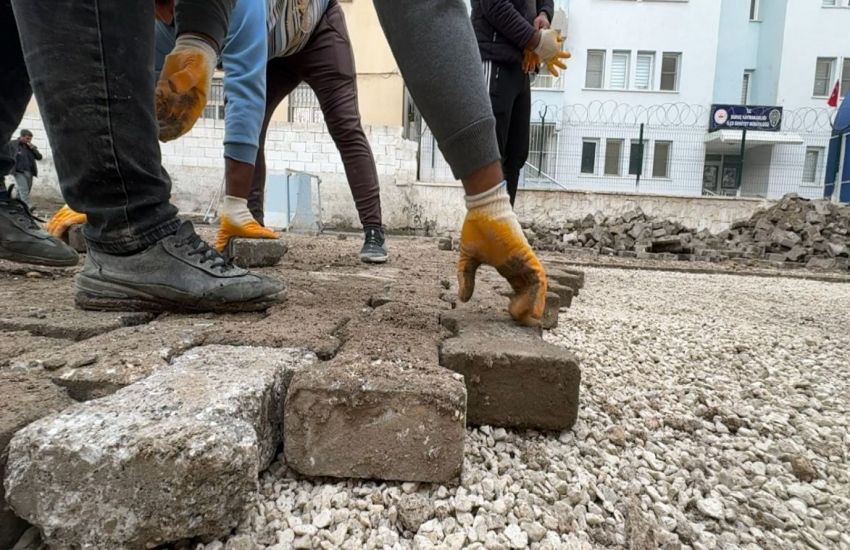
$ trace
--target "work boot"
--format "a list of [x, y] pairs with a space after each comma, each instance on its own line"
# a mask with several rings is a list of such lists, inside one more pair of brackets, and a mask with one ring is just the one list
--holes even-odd
[[11, 261], [57, 267], [72, 266], [78, 263], [79, 258], [76, 252], [60, 240], [53, 237], [40, 228], [35, 217], [28, 206], [20, 200], [11, 198], [11, 192], [14, 186], [10, 186], [9, 191], [0, 195], [0, 258]]
[[365, 241], [360, 253], [360, 258], [362, 262], [369, 263], [385, 263], [388, 259], [388, 254], [385, 247], [385, 238], [383, 228], [372, 226], [364, 228], [365, 237]]
[[225, 312], [264, 310], [283, 299], [286, 285], [276, 280], [255, 274], [231, 264], [198, 236], [190, 222], [184, 222], [175, 234], [138, 253], [126, 256], [111, 255], [89, 248], [84, 268], [76, 280], [75, 297], [77, 305], [83, 309], [123, 311], [137, 310], [148, 311]]

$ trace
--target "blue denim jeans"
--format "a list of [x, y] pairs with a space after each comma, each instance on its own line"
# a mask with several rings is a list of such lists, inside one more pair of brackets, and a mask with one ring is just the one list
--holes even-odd
[[[70, 207], [89, 216], [84, 232], [89, 246], [107, 253], [129, 254], [146, 248], [178, 230], [177, 209], [169, 203], [171, 182], [162, 167], [154, 105], [154, 3], [149, 0], [126, 0], [119, 2], [100, 2], [93, 0], [11, 0], [0, 0], [0, 38], [3, 54], [0, 61], [0, 142], [7, 143], [22, 117], [31, 94], [30, 85], [35, 94], [51, 146], [63, 196]], [[0, 169], [8, 173], [7, 159], [0, 157]], [[18, 35], [23, 48], [13, 47]]]

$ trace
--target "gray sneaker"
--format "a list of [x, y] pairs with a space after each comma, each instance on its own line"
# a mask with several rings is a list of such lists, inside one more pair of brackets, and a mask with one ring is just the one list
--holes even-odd
[[360, 252], [360, 260], [365, 263], [374, 263], [378, 264], [387, 262], [388, 258], [388, 254], [385, 245], [385, 235], [382, 227], [369, 226], [364, 229], [365, 240]]
[[60, 240], [56, 239], [40, 228], [29, 207], [24, 202], [10, 197], [13, 186], [8, 191], [0, 195], [0, 258], [11, 261], [57, 267], [72, 266], [78, 263], [79, 258], [76, 252]]
[[255, 311], [265, 310], [285, 297], [285, 284], [232, 265], [198, 236], [190, 222], [183, 222], [176, 234], [165, 238], [144, 251], [128, 256], [109, 255], [90, 249], [83, 269], [76, 281], [75, 295], [76, 303], [81, 309], [124, 311], [134, 310], [151, 311], [214, 312]]

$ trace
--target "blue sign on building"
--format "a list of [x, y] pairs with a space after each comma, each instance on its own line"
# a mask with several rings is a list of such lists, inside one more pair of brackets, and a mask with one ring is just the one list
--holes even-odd
[[740, 130], [768, 131], [775, 132], [781, 131], [783, 115], [783, 108], [778, 106], [714, 105], [712, 104], [709, 130], [714, 131], [727, 129]]

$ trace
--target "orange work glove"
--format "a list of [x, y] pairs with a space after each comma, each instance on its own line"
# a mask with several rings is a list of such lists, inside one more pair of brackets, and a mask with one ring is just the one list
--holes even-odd
[[156, 89], [155, 101], [161, 141], [168, 141], [176, 139], [190, 130], [202, 113], [207, 103], [207, 99], [217, 60], [217, 54], [213, 47], [201, 37], [186, 34], [178, 36], [174, 49], [166, 58]]
[[509, 282], [514, 292], [509, 308], [510, 315], [520, 324], [532, 326], [538, 324], [544, 310], [547, 287], [547, 278], [543, 267], [530, 246], [511, 207], [506, 185], [503, 183], [481, 194], [465, 197], [468, 211], [462, 230], [460, 244], [460, 258], [458, 264], [459, 299], [466, 303], [473, 295], [477, 269], [483, 264], [492, 265]]
[[571, 58], [571, 52], [560, 51], [553, 57], [545, 61], [545, 64], [550, 74], [555, 77], [559, 77], [559, 69], [566, 70], [567, 67], [565, 61]]
[[526, 48], [523, 53], [522, 69], [524, 73], [528, 74], [536, 72], [541, 63], [539, 56], [530, 49]]
[[51, 218], [48, 223], [47, 228], [48, 232], [53, 236], [61, 239], [73, 225], [84, 224], [88, 220], [85, 214], [74, 211], [64, 204]]
[[254, 219], [247, 207], [247, 199], [226, 195], [220, 218], [220, 225], [214, 246], [217, 251], [223, 252], [232, 238], [277, 239], [278, 235], [272, 230], [261, 225]]

